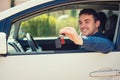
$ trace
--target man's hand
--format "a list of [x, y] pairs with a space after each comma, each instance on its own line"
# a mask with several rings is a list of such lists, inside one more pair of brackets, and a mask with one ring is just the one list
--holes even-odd
[[75, 29], [72, 27], [64, 27], [66, 28], [62, 28], [59, 33], [62, 34], [66, 34], [64, 35], [70, 38], [70, 40], [72, 40], [75, 44], [82, 45], [83, 45], [83, 41], [81, 37], [82, 36], [79, 36]]

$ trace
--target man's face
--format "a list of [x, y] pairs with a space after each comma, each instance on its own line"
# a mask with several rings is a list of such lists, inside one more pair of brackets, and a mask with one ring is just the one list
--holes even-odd
[[93, 16], [93, 15], [86, 14], [82, 14], [81, 16], [80, 14], [79, 21], [79, 25], [81, 33], [83, 36], [87, 36], [95, 34], [97, 31], [98, 33], [98, 27], [100, 23], [101, 22], [97, 21], [95, 23]]

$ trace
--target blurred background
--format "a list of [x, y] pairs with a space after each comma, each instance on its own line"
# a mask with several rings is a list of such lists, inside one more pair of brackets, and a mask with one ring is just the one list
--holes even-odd
[[20, 4], [25, 2], [30, 0], [0, 0], [0, 12], [4, 11], [10, 8]]

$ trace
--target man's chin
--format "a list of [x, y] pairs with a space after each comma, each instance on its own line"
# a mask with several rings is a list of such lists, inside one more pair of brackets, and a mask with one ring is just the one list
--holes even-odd
[[83, 36], [89, 36], [86, 34], [80, 34]]

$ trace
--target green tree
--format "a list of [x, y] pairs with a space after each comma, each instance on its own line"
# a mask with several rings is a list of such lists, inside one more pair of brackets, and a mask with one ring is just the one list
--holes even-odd
[[56, 19], [54, 17], [50, 16], [48, 15], [50, 14], [43, 14], [45, 15], [41, 15], [33, 18], [26, 21], [22, 22], [21, 27], [22, 30], [25, 30], [25, 33], [28, 33], [26, 32], [31, 33], [32, 36], [36, 37], [40, 36], [38, 37], [45, 37], [50, 36], [48, 37], [53, 36], [57, 35], [56, 34], [56, 27], [55, 29], [56, 23]]
[[71, 11], [71, 15], [72, 17], [76, 17], [77, 12], [76, 9], [72, 9]]

